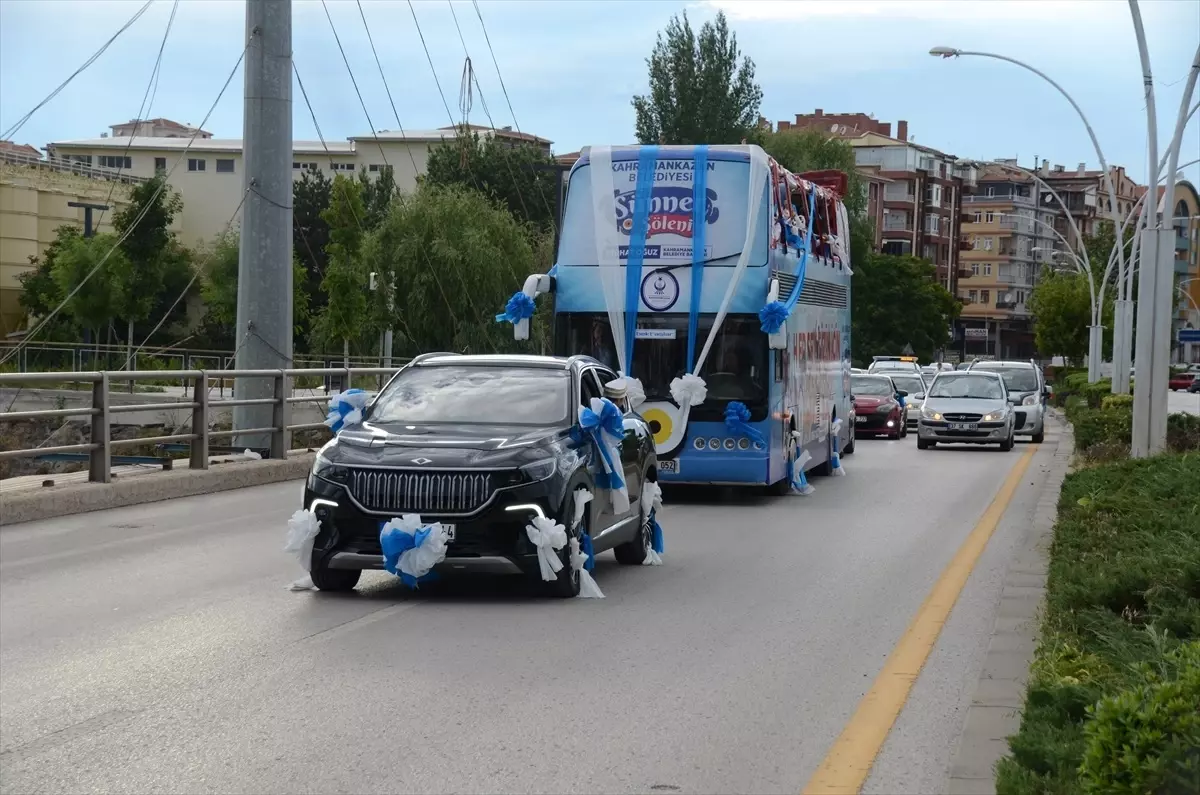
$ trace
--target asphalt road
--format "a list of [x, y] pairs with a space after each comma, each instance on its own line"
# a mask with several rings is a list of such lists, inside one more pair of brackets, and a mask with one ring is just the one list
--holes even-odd
[[[299, 501], [299, 482], [0, 528], [0, 792], [798, 792], [821, 761], [928, 592], [1022, 453], [968, 448], [917, 452], [912, 435], [902, 442], [860, 440], [843, 478], [817, 478], [811, 497], [740, 498], [725, 492], [675, 495], [664, 512], [665, 566], [624, 568], [602, 555], [595, 571], [606, 600], [545, 601], [529, 593], [519, 581], [472, 579], [408, 592], [387, 574], [368, 573], [355, 594], [342, 596], [284, 590], [299, 573], [281, 551], [286, 520]], [[1021, 520], [1004, 521], [950, 621], [868, 781], [869, 791], [933, 791], [941, 785], [972, 678], [978, 676], [1007, 547]], [[1031, 466], [1023, 489], [1033, 493], [1037, 467]]]

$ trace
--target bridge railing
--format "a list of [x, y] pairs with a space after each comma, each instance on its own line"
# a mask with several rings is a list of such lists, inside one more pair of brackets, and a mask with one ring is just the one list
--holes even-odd
[[[0, 450], [0, 460], [87, 453], [89, 482], [110, 483], [114, 449], [152, 444], [188, 443], [190, 447], [190, 468], [208, 469], [210, 440], [240, 436], [269, 436], [269, 458], [285, 459], [293, 432], [324, 427], [322, 422], [292, 424], [292, 408], [294, 404], [327, 402], [328, 395], [292, 395], [296, 378], [314, 376], [340, 380], [342, 389], [348, 389], [356, 381], [371, 380], [373, 388], [379, 388], [398, 368], [366, 367], [362, 368], [317, 368], [273, 370], [175, 370], [171, 377], [185, 380], [190, 386], [190, 399], [169, 402], [112, 404], [110, 400], [114, 383], [161, 379], [162, 371], [108, 371], [57, 373], [0, 373], [0, 387], [12, 386], [19, 387], [68, 381], [91, 384], [91, 406], [0, 412], [0, 423], [80, 417], [90, 417], [90, 437], [87, 443], [6, 450]], [[190, 432], [124, 439], [111, 439], [112, 418], [124, 412], [191, 410]], [[214, 410], [251, 405], [269, 405], [273, 408], [271, 425], [257, 428], [230, 430], [211, 430], [210, 419]], [[227, 379], [271, 379], [273, 386], [272, 397], [210, 399], [210, 390]]]

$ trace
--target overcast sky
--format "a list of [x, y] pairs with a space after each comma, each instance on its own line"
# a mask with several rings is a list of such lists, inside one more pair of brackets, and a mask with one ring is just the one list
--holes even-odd
[[[1073, 169], [1079, 162], [1098, 163], [1081, 123], [1066, 101], [1038, 77], [1010, 64], [985, 58], [933, 59], [925, 53], [939, 45], [1000, 53], [1032, 63], [1060, 82], [1087, 112], [1108, 159], [1144, 180], [1147, 132], [1139, 60], [1127, 3], [1122, 0], [969, 0], [950, 2], [907, 0], [713, 0], [706, 2], [595, 0], [479, 0], [499, 74], [471, 2], [453, 3], [483, 94], [474, 96], [469, 121], [498, 126], [513, 125], [553, 140], [555, 152], [568, 152], [590, 143], [632, 143], [634, 120], [629, 98], [646, 89], [645, 59], [670, 16], [686, 9], [697, 26], [723, 8], [745, 54], [753, 58], [764, 93], [762, 113], [774, 122], [821, 107], [827, 112], [867, 112], [884, 121], [907, 120], [915, 141], [967, 158], [1019, 157], [1026, 166], [1039, 156]], [[0, 0], [0, 133], [45, 97], [142, 5], [119, 0]], [[465, 54], [447, 1], [418, 0], [413, 4], [445, 98], [438, 89], [407, 2], [362, 0], [403, 127], [424, 130], [460, 120], [460, 89]], [[15, 140], [41, 147], [51, 141], [94, 136], [137, 114], [171, 10], [171, 0], [159, 0], [92, 65], [16, 132]], [[168, 43], [151, 115], [200, 124], [243, 48], [244, 6], [240, 0], [182, 0]], [[294, 57], [324, 136], [338, 140], [370, 130], [320, 2], [294, 0]], [[1161, 141], [1166, 141], [1176, 118], [1186, 73], [1200, 38], [1200, 3], [1195, 0], [1141, 0], [1157, 89]], [[326, 0], [375, 129], [398, 128], [354, 0]], [[240, 70], [204, 126], [218, 137], [242, 136], [242, 77]], [[316, 139], [316, 129], [299, 91], [294, 89], [294, 137]], [[1192, 119], [1180, 162], [1200, 157], [1200, 120]], [[1192, 167], [1187, 176], [1200, 185], [1200, 170]]]

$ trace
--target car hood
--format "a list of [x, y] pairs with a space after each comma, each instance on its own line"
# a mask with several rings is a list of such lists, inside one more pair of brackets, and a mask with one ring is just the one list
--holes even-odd
[[382, 465], [400, 467], [498, 467], [515, 466], [544, 457], [550, 449], [559, 447], [568, 437], [565, 429], [504, 425], [376, 424], [369, 421], [340, 432], [336, 442], [322, 451], [322, 456], [332, 462], [350, 465]]
[[855, 398], [855, 404], [856, 408], [872, 409], [877, 408], [881, 405], [892, 400], [891, 398], [881, 397], [874, 397], [860, 396]]
[[922, 406], [927, 410], [945, 414], [971, 413], [984, 415], [1007, 408], [1010, 404], [1002, 399], [939, 398], [933, 397], [927, 397]]

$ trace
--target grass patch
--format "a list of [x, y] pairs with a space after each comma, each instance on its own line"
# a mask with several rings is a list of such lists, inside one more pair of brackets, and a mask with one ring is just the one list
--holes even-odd
[[1020, 731], [1010, 739], [1011, 755], [998, 763], [996, 784], [1000, 795], [1100, 793], [1161, 794], [1200, 792], [1200, 594], [1200, 453], [1191, 452], [1100, 465], [1071, 473], [1063, 484], [1050, 559], [1043, 632], [1032, 668]]

